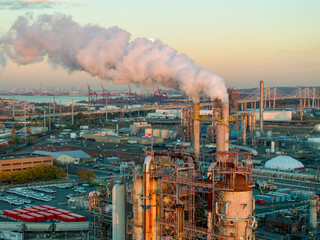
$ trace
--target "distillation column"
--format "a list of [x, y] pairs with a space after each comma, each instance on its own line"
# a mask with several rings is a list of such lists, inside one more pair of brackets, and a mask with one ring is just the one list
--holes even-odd
[[156, 240], [157, 236], [156, 223], [157, 212], [157, 208], [156, 189], [156, 180], [151, 176], [152, 166], [152, 157], [148, 155], [145, 159], [144, 166], [144, 177], [143, 190], [144, 194], [143, 199], [144, 204], [143, 205], [144, 216], [143, 227], [143, 239], [148, 240]]
[[115, 240], [121, 239], [125, 239], [126, 233], [126, 228], [125, 207], [125, 188], [123, 183], [117, 182], [114, 186], [112, 192], [112, 239]]
[[132, 190], [133, 208], [133, 236], [135, 236], [135, 239], [142, 239], [143, 225], [143, 209], [141, 206], [143, 205], [143, 201], [141, 197], [142, 195], [143, 180], [141, 176], [140, 176], [136, 178], [135, 177]]
[[309, 200], [310, 207], [309, 212], [309, 227], [311, 231], [314, 231], [317, 227], [317, 212], [319, 207], [318, 204], [319, 200], [318, 196], [315, 196]]
[[[218, 235], [220, 240], [228, 240], [232, 239], [237, 240], [251, 240], [253, 235], [252, 230], [256, 227], [256, 222], [252, 214], [255, 206], [252, 191], [252, 182], [250, 176], [251, 172], [251, 164], [249, 160], [243, 165], [239, 163], [237, 157], [231, 158], [236, 155], [233, 153], [229, 153], [229, 146], [228, 141], [229, 133], [229, 129], [227, 125], [227, 114], [228, 104], [223, 104], [222, 109], [222, 124], [218, 124], [217, 147], [217, 162], [212, 163], [209, 167], [208, 172], [209, 179], [213, 179], [213, 183], [216, 189], [222, 189], [216, 191], [208, 196], [208, 231], [212, 233], [214, 225], [219, 226], [219, 232], [214, 233]], [[208, 234], [208, 239], [211, 237]]]
[[233, 236], [235, 240], [249, 240], [253, 239], [252, 236], [252, 231], [256, 224], [255, 220], [252, 215], [255, 206], [254, 199], [252, 193], [251, 182], [247, 182], [243, 175], [235, 174], [235, 189], [228, 191], [222, 191], [222, 203], [220, 204], [216, 201], [216, 213], [221, 220], [222, 225], [221, 232], [222, 235], [221, 239], [230, 239], [230, 237], [222, 237], [225, 236]]

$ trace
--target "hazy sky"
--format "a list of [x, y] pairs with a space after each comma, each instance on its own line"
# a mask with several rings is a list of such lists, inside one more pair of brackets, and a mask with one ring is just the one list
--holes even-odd
[[[206, 69], [214, 72], [224, 78], [227, 86], [238, 88], [257, 87], [260, 79], [264, 80], [266, 86], [275, 86], [320, 85], [320, 0], [224, 0], [160, 0], [119, 0], [115, 1], [101, 0], [62, 0], [58, 1], [34, 0], [0, 0], [0, 34], [7, 32], [18, 17], [32, 12], [35, 16], [45, 13], [51, 14], [62, 13], [72, 16], [74, 20], [82, 24], [95, 24], [106, 28], [117, 26], [130, 32], [133, 38], [140, 37], [159, 39], [164, 43], [175, 49], [180, 53], [185, 53], [199, 65]], [[83, 72], [76, 72], [69, 74], [63, 69], [59, 67], [52, 70], [49, 64], [45, 62], [23, 66], [8, 61], [5, 69], [0, 75], [1, 88], [32, 87], [41, 83], [45, 86], [85, 88], [87, 83], [98, 89], [101, 81]], [[115, 88], [110, 84], [104, 81], [105, 87], [110, 89]]]

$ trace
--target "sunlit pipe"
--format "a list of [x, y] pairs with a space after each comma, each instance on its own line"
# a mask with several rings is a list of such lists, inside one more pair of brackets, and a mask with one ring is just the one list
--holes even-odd
[[215, 207], [215, 211], [217, 215], [222, 217], [227, 215], [227, 206], [232, 202], [228, 201], [226, 202], [224, 202], [225, 208], [225, 213], [218, 213], [218, 202], [216, 202]]

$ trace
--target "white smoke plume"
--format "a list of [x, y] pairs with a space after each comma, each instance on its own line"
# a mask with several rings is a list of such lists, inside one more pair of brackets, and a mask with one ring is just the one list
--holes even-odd
[[202, 93], [212, 98], [219, 98], [224, 102], [228, 101], [227, 92], [224, 81], [221, 77], [196, 65], [191, 59], [184, 54], [177, 54], [176, 50], [164, 44], [158, 40], [152, 41], [145, 38], [138, 38], [130, 41], [130, 33], [115, 26], [108, 29], [93, 25], [81, 26], [66, 15], [41, 15], [34, 21], [31, 16], [19, 17], [7, 34], [0, 39], [0, 53], [2, 48], [6, 56], [15, 62], [22, 65], [43, 61], [46, 57], [53, 66], [60, 65], [70, 71], [82, 70], [102, 79], [111, 80], [117, 84], [127, 84], [134, 83], [149, 87], [156, 84], [181, 90], [196, 101]]

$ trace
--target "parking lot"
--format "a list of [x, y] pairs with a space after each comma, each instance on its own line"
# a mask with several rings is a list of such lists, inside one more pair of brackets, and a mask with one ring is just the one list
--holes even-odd
[[[73, 183], [68, 184], [54, 183], [55, 184], [50, 184], [34, 188], [35, 186], [30, 185], [27, 187], [10, 188], [5, 191], [1, 191], [0, 203], [0, 207], [1, 213], [5, 210], [11, 210], [17, 208], [22, 208], [35, 206], [48, 205], [59, 208], [69, 210], [75, 213], [86, 216], [87, 221], [89, 216], [88, 210], [84, 209], [76, 209], [72, 207], [67, 204], [68, 197], [72, 196], [81, 195], [88, 195], [88, 193], [95, 190], [95, 187], [87, 184], [80, 185]], [[0, 221], [10, 221], [6, 218], [0, 217]]]

